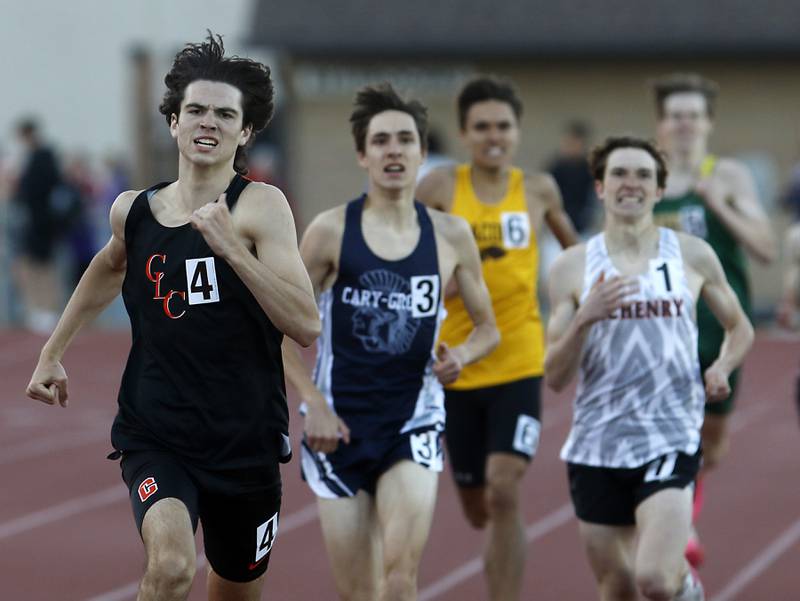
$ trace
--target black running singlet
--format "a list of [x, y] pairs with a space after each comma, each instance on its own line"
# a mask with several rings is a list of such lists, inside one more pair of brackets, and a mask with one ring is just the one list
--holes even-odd
[[[153, 194], [168, 184], [162, 183], [142, 192], [133, 203], [125, 225], [128, 268], [121, 292], [131, 321], [132, 345], [119, 393], [119, 410], [112, 429], [112, 444], [118, 450], [165, 449], [200, 467], [219, 470], [273, 466], [281, 457], [288, 457], [288, 420], [281, 349], [282, 336], [228, 263], [213, 253], [200, 233], [188, 225], [165, 227], [155, 220], [149, 205]], [[236, 174], [225, 195], [232, 211], [248, 180]]]

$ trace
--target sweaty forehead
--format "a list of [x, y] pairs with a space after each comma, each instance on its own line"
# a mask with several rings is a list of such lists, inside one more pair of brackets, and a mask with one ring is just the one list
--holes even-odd
[[688, 91], [686, 92], [678, 92], [671, 94], [664, 99], [664, 111], [666, 114], [680, 112], [689, 112], [707, 114], [707, 104], [705, 96], [699, 92], [694, 92]]
[[402, 111], [388, 110], [377, 114], [372, 117], [369, 123], [367, 135], [370, 136], [379, 133], [385, 133], [392, 134], [404, 131], [410, 131], [417, 133], [416, 123], [410, 114]]
[[621, 168], [629, 170], [649, 169], [656, 172], [656, 161], [647, 151], [637, 148], [618, 148], [611, 152], [607, 160], [606, 169], [608, 170], [616, 168]]
[[205, 80], [195, 80], [186, 87], [184, 94], [183, 105], [194, 103], [204, 106], [225, 107], [241, 110], [241, 91], [236, 87], [230, 84], [222, 82]]
[[501, 121], [508, 121], [515, 122], [516, 120], [512, 107], [508, 103], [498, 100], [493, 99], [479, 102], [472, 104], [468, 110], [466, 121], [467, 125], [477, 122], [482, 121], [496, 122]]

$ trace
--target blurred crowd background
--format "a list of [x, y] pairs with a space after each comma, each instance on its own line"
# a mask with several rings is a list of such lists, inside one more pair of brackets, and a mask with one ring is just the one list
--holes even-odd
[[[48, 332], [89, 260], [109, 236], [108, 209], [118, 193], [176, 177], [176, 147], [157, 108], [171, 59], [185, 42], [202, 40], [208, 28], [223, 35], [228, 51], [261, 60], [273, 68], [277, 97], [277, 115], [251, 152], [251, 178], [279, 185], [291, 201], [300, 230], [317, 212], [350, 199], [363, 188], [364, 177], [356, 165], [347, 116], [357, 87], [385, 80], [427, 104], [433, 131], [429, 164], [463, 160], [454, 100], [461, 83], [478, 72], [510, 78], [517, 86], [525, 105], [517, 164], [528, 170], [547, 170], [558, 180], [567, 210], [583, 236], [600, 228], [603, 219], [585, 165], [592, 144], [613, 133], [630, 132], [655, 137], [655, 105], [647, 81], [670, 72], [697, 72], [716, 81], [721, 88], [710, 149], [716, 154], [741, 158], [751, 169], [778, 238], [800, 212], [800, 13], [791, 0], [678, 2], [621, 0], [547, 2], [536, 0], [407, 0], [401, 4], [366, 1], [183, 0], [124, 3], [81, 0], [71, 3], [0, 0], [1, 79], [4, 83], [0, 133], [0, 325]], [[780, 291], [781, 258], [772, 265], [751, 270], [757, 318], [770, 319]], [[125, 325], [124, 311], [118, 302], [100, 320], [104, 326]], [[543, 240], [545, 263], [557, 252], [553, 241]]]

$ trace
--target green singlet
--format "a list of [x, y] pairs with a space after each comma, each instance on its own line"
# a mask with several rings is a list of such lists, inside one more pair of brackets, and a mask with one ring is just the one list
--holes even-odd
[[[737, 241], [713, 213], [707, 209], [704, 201], [695, 191], [691, 190], [680, 197], [665, 197], [654, 206], [654, 218], [657, 225], [698, 236], [708, 242], [718, 255], [728, 281], [747, 315], [751, 314], [750, 290], [744, 253]], [[703, 372], [710, 366], [717, 357], [724, 338], [724, 330], [703, 300], [698, 298], [697, 315], [699, 338], [698, 350], [701, 368]], [[706, 405], [706, 411], [715, 414], [727, 414], [732, 410], [739, 370], [731, 373], [730, 382], [732, 393], [726, 401]], [[716, 157], [707, 156], [701, 167], [701, 175], [705, 177], [712, 172], [716, 163]]]

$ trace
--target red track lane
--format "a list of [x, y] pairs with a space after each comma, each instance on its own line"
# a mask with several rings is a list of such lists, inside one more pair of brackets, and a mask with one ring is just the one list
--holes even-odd
[[[78, 337], [65, 362], [70, 378], [71, 406], [67, 411], [24, 400], [23, 393], [43, 339], [19, 332], [0, 332], [0, 510], [0, 599], [18, 601], [121, 601], [135, 598], [135, 585], [142, 572], [144, 556], [133, 522], [117, 464], [106, 460], [109, 427], [116, 408], [116, 393], [129, 342], [128, 334], [91, 332]], [[708, 477], [706, 508], [698, 526], [707, 548], [708, 562], [702, 573], [709, 601], [795, 601], [800, 598], [797, 569], [800, 552], [800, 492], [796, 482], [800, 452], [798, 421], [791, 399], [800, 351], [798, 340], [772, 338], [762, 333], [747, 365], [735, 420], [732, 450], [724, 465]], [[545, 394], [543, 439], [537, 458], [526, 476], [524, 509], [529, 542], [523, 599], [563, 601], [595, 599], [593, 580], [581, 548], [569, 501], [564, 467], [557, 455], [569, 425], [568, 398]], [[285, 467], [283, 523], [271, 562], [265, 599], [314, 601], [336, 599], [318, 524], [307, 507], [315, 501], [299, 477], [299, 463], [295, 461]], [[442, 477], [432, 533], [420, 569], [421, 600], [468, 601], [486, 599], [480, 561], [483, 534], [467, 529], [448, 473]], [[205, 599], [201, 569], [190, 597], [191, 601]], [[291, 424], [295, 442], [299, 439], [300, 418]]]

